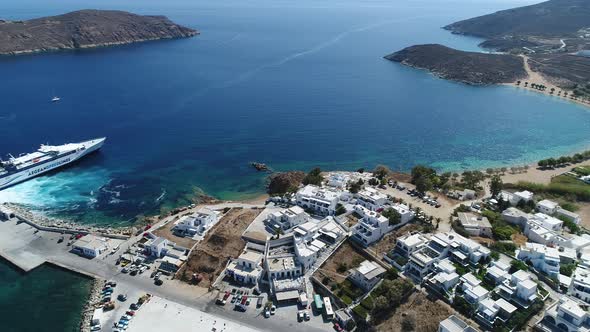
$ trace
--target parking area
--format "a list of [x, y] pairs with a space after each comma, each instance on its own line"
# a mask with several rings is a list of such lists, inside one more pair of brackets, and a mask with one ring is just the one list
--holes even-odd
[[260, 294], [251, 288], [241, 287], [224, 282], [221, 284], [222, 288], [214, 302], [217, 310], [224, 312], [224, 315], [238, 319], [247, 321], [250, 319], [260, 320], [258, 324], [265, 324], [269, 323], [280, 324], [285, 327], [290, 326], [305, 330], [329, 329], [332, 325], [331, 320], [325, 320], [321, 313], [316, 313], [311, 309], [311, 305], [303, 306], [299, 303], [278, 303], [270, 298], [267, 292], [263, 292]]

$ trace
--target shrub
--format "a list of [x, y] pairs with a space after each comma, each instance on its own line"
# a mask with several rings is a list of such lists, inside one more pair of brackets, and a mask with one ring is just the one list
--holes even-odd
[[353, 312], [363, 319], [366, 319], [368, 315], [368, 313], [366, 309], [362, 306], [360, 305], [356, 305], [352, 310]]
[[490, 248], [499, 252], [510, 255], [510, 256], [514, 256], [515, 252], [516, 248], [517, 249], [515, 244], [511, 242], [496, 242], [490, 246]]
[[349, 296], [345, 295], [341, 296], [340, 298], [347, 306], [351, 305], [353, 301]]
[[305, 176], [302, 182], [305, 185], [311, 184], [313, 185], [317, 185], [317, 186], [321, 185], [323, 181], [323, 177], [321, 174], [321, 169], [319, 168], [314, 168]]
[[372, 310], [374, 306], [374, 301], [372, 297], [370, 296], [368, 296], [359, 303], [368, 310]]
[[572, 263], [568, 264], [562, 264], [560, 267], [560, 274], [570, 277], [571, 277], [576, 268], [576, 265]]

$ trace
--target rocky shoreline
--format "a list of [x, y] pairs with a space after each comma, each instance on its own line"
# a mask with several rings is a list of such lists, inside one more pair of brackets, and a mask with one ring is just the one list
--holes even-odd
[[11, 203], [2, 204], [17, 214], [30, 220], [34, 220], [35, 224], [45, 227], [57, 228], [70, 231], [76, 231], [88, 233], [98, 233], [114, 235], [130, 236], [136, 233], [139, 228], [133, 226], [117, 227], [105, 227], [81, 225], [74, 222], [61, 219], [51, 218], [38, 214], [34, 213], [27, 209], [19, 205]]
[[97, 304], [100, 303], [102, 288], [104, 284], [104, 280], [100, 279], [93, 279], [93, 283], [86, 303], [82, 312], [82, 316], [80, 324], [80, 332], [90, 332], [91, 324], [92, 317]]

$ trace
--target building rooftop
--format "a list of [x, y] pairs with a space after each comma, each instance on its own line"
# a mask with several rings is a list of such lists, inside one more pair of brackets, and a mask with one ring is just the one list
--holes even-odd
[[242, 259], [246, 261], [258, 263], [256, 262], [260, 262], [264, 254], [250, 250], [245, 250], [239, 257], [239, 259]]
[[78, 247], [90, 249], [94, 250], [98, 250], [104, 248], [106, 244], [106, 238], [98, 237], [94, 235], [90, 234], [89, 234], [82, 237], [75, 242], [74, 241], [73, 246]]
[[370, 280], [386, 272], [384, 268], [377, 264], [371, 261], [365, 260], [360, 265], [356, 270], [361, 274], [367, 279]]
[[467, 213], [459, 212], [458, 215], [459, 220], [464, 227], [469, 228], [491, 228], [491, 225], [489, 221], [486, 217], [476, 215], [472, 213]]
[[500, 298], [494, 302], [500, 308], [510, 314], [517, 310], [517, 308], [513, 305], [502, 298]]
[[441, 322], [440, 321], [440, 326], [445, 330], [451, 332], [473, 332], [477, 331], [477, 330], [468, 325], [462, 320], [456, 316], [455, 315], [451, 315], [451, 316]]
[[558, 205], [558, 203], [550, 200], [545, 199], [537, 203], [537, 206], [543, 207], [551, 210], [556, 209]]

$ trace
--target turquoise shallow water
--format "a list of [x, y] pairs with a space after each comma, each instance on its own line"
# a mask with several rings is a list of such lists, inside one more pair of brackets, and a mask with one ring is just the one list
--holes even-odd
[[[8, 1], [0, 2], [0, 13], [14, 20], [84, 8], [114, 8], [149, 14], [165, 14], [177, 22], [199, 29], [203, 34], [194, 38], [84, 51], [0, 58], [0, 72], [11, 79], [0, 82], [0, 154], [28, 152], [44, 141], [57, 144], [99, 136], [109, 137], [102, 151], [65, 170], [24, 183], [0, 193], [0, 201], [18, 202], [49, 213], [88, 223], [128, 224], [140, 213], [150, 213], [187, 203], [194, 193], [202, 191], [224, 199], [251, 197], [264, 191], [265, 178], [247, 165], [252, 161], [264, 161], [276, 170], [307, 169], [317, 166], [327, 169], [353, 169], [384, 164], [403, 171], [420, 162], [442, 169], [462, 169], [522, 163], [583, 148], [589, 146], [590, 112], [583, 107], [508, 87], [472, 87], [436, 79], [427, 73], [384, 60], [382, 56], [412, 44], [435, 42], [466, 50], [477, 50], [478, 39], [453, 35], [439, 27], [456, 20], [528, 2], [524, 1], [417, 0], [413, 1], [234, 1], [118, 1], [66, 0], [56, 4], [38, 0]], [[54, 93], [63, 98], [59, 104], [47, 102]]]
[[81, 313], [91, 288], [91, 279], [48, 265], [44, 265], [28, 274], [22, 274], [5, 261], [0, 259], [0, 330], [4, 332], [72, 332], [79, 331]]

